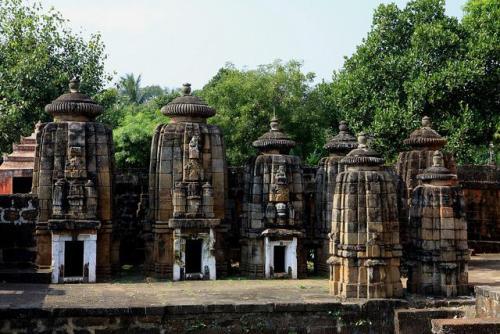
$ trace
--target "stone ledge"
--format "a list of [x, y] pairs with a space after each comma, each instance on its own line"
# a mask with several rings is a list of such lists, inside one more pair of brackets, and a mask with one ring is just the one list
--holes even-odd
[[379, 310], [383, 308], [390, 309], [407, 306], [406, 301], [394, 299], [375, 299], [377, 300], [337, 302], [286, 303], [244, 304], [235, 303], [233, 304], [210, 304], [192, 305], [194, 304], [137, 307], [58, 307], [46, 308], [28, 307], [24, 308], [12, 307], [7, 308], [0, 303], [0, 319], [10, 319], [20, 317], [40, 317], [44, 318], [75, 317], [84, 317], [93, 316], [97, 317], [112, 316], [140, 316], [157, 315], [161, 316], [197, 314], [228, 313], [284, 313], [325, 312], [329, 312], [337, 310], [344, 310], [350, 312], [366, 312]]
[[468, 319], [435, 319], [431, 320], [432, 326], [432, 334], [492, 334], [500, 333], [500, 319], [494, 318], [472, 318]]

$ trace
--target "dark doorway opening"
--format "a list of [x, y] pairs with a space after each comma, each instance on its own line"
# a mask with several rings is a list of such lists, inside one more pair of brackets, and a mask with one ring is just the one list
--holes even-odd
[[32, 184], [32, 177], [14, 177], [13, 180], [13, 192], [14, 194], [19, 193], [29, 193], [31, 192]]
[[187, 274], [196, 273], [202, 273], [202, 239], [196, 239], [194, 240], [186, 240], [185, 257], [185, 266]]
[[274, 272], [277, 273], [284, 273], [286, 272], [285, 267], [285, 254], [286, 246], [274, 246]]
[[84, 241], [66, 241], [65, 244], [64, 267], [64, 277], [79, 277], [83, 276], [83, 267], [84, 245]]

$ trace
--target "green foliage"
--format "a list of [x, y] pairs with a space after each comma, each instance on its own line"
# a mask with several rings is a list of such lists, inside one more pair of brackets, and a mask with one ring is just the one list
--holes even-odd
[[144, 102], [144, 96], [141, 89], [141, 75], [136, 77], [132, 72], [121, 77], [118, 84], [119, 94], [125, 98], [126, 102], [131, 103], [139, 104]]
[[250, 144], [269, 129], [269, 122], [274, 112], [280, 118], [282, 129], [299, 143], [293, 152], [304, 158], [315, 152], [316, 147], [321, 146], [324, 141], [322, 130], [327, 117], [321, 108], [316, 107], [320, 93], [310, 95], [312, 82], [314, 78], [314, 73], [303, 73], [301, 69], [302, 63], [295, 61], [284, 63], [276, 60], [274, 63], [260, 66], [253, 70], [240, 70], [230, 63], [223, 67], [207, 85], [198, 93], [205, 99], [208, 104], [216, 108], [217, 114], [208, 121], [220, 126], [224, 134], [229, 164], [240, 164], [245, 162], [247, 158], [256, 153]]
[[67, 90], [69, 79], [76, 74], [82, 78], [82, 91], [92, 96], [102, 89], [108, 78], [104, 71], [104, 47], [99, 34], [94, 34], [87, 40], [67, 28], [66, 22], [59, 13], [53, 10], [45, 11], [38, 2], [30, 6], [21, 0], [2, 0], [0, 6], [0, 152], [9, 152], [11, 143], [19, 140], [19, 134], [28, 135], [33, 131], [34, 125], [38, 120], [49, 120], [49, 116], [43, 112], [44, 106]]
[[448, 137], [449, 143], [446, 148], [455, 154], [461, 163], [484, 163], [487, 157], [486, 148], [500, 122], [499, 106], [500, 6], [495, 0], [472, 0], [465, 6], [465, 14], [461, 22], [445, 15], [444, 0], [413, 0], [403, 10], [392, 4], [379, 6], [374, 15], [372, 29], [367, 37], [350, 58], [346, 58], [344, 66], [339, 72], [334, 73], [329, 100], [334, 110], [341, 110], [342, 118], [346, 119], [355, 131], [366, 130], [375, 136], [375, 145], [392, 162], [397, 152], [403, 149], [402, 142], [409, 132], [418, 126], [422, 116], [427, 115], [432, 117], [435, 128], [443, 135]]
[[113, 136], [115, 147], [115, 158], [117, 166], [121, 168], [144, 168], [149, 166], [151, 141], [156, 126], [164, 123], [168, 123], [168, 118], [161, 114], [160, 108], [172, 100], [180, 94], [175, 91], [169, 91], [167, 94], [157, 97], [146, 103], [140, 104], [133, 103], [129, 104], [119, 103], [108, 110], [109, 114], [114, 115], [107, 119], [113, 122], [117, 121], [117, 125], [113, 132]]
[[157, 125], [169, 121], [158, 110], [154, 110], [148, 105], [142, 105], [130, 104], [122, 108], [124, 116], [119, 125], [113, 132], [113, 136], [115, 147], [115, 159], [118, 167], [138, 168], [147, 166], [149, 159], [151, 141], [152, 135]]

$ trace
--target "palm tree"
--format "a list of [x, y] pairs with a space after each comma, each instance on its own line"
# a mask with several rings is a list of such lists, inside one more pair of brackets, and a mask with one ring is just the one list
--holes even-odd
[[127, 97], [128, 101], [132, 103], [139, 104], [143, 102], [144, 98], [140, 85], [141, 79], [141, 75], [138, 75], [136, 79], [135, 75], [132, 72], [121, 77], [118, 84], [118, 88], [121, 95]]

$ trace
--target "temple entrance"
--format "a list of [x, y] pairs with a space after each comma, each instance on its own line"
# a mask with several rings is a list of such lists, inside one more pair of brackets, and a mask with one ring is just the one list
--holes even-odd
[[286, 246], [274, 246], [274, 259], [273, 268], [275, 273], [286, 273], [285, 262]]
[[65, 241], [64, 260], [64, 277], [83, 277], [84, 246], [84, 241]]
[[13, 189], [12, 191], [14, 194], [19, 193], [29, 193], [31, 192], [32, 184], [32, 177], [14, 177], [13, 180]]
[[186, 274], [197, 273], [202, 273], [202, 239], [186, 239], [185, 256], [185, 266]]

